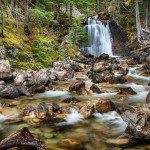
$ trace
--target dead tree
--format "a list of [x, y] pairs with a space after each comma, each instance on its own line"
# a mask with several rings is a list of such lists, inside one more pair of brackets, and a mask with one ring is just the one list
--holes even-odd
[[0, 0], [0, 5], [1, 15], [2, 23], [0, 36], [3, 37], [4, 37], [4, 17], [2, 4], [2, 0]]
[[142, 33], [141, 25], [139, 11], [139, 7], [138, 0], [135, 1], [136, 13], [136, 26], [137, 30], [138, 42], [141, 43]]

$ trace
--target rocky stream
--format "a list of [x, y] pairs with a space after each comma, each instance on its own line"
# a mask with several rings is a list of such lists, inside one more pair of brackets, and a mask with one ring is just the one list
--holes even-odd
[[[17, 130], [27, 127], [33, 136], [41, 142], [47, 150], [130, 150], [146, 150], [150, 149], [149, 138], [150, 140], [150, 103], [150, 94], [148, 94], [150, 90], [150, 61], [149, 57], [150, 51], [148, 49], [143, 52], [136, 52], [132, 54], [130, 58], [124, 57], [111, 57], [107, 54], [103, 54], [98, 57], [80, 52], [76, 54], [76, 60], [73, 61], [69, 58], [63, 61], [55, 62], [52, 67], [36, 71], [30, 69], [26, 71], [22, 70], [12, 69], [10, 66], [9, 61], [2, 60], [0, 63], [0, 68], [2, 72], [0, 78], [0, 135], [1, 133], [0, 140], [2, 140]], [[0, 143], [0, 149], [6, 149], [6, 143], [12, 138], [12, 134], [10, 137]], [[17, 134], [15, 138], [17, 139]]]

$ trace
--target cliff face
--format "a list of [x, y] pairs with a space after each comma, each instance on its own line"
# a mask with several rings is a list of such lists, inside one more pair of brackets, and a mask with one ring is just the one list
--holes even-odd
[[128, 42], [126, 41], [128, 41], [127, 36], [121, 29], [118, 24], [114, 21], [110, 21], [109, 24], [109, 25], [112, 35], [113, 40], [112, 45], [113, 54], [115, 55], [122, 56], [126, 56], [130, 55], [130, 51], [128, 46]]

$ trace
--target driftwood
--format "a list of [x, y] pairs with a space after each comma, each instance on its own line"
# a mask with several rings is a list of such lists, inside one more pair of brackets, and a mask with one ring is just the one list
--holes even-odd
[[0, 150], [6, 150], [10, 148], [17, 147], [24, 147], [29, 149], [27, 150], [46, 150], [42, 144], [41, 143], [41, 142], [33, 138], [35, 137], [29, 132], [28, 128], [25, 127], [23, 128], [19, 130], [18, 130], [10, 135], [6, 138], [0, 142]]
[[150, 44], [149, 46], [147, 46], [143, 48], [138, 49], [130, 52], [130, 53], [134, 53], [135, 52], [144, 50], [150, 48]]

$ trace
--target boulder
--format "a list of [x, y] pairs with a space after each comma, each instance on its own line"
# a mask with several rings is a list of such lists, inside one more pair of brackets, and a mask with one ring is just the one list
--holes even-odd
[[146, 56], [146, 60], [149, 64], [150, 62], [150, 56], [148, 56], [147, 58]]
[[97, 85], [93, 84], [90, 88], [93, 92], [98, 94], [101, 93], [101, 92]]
[[77, 98], [73, 97], [70, 97], [65, 99], [61, 102], [68, 103], [76, 103], [80, 102]]
[[29, 105], [23, 105], [25, 106], [21, 106], [20, 109], [20, 113], [25, 116], [30, 116], [34, 114], [35, 110], [35, 108], [33, 106]]
[[19, 73], [18, 72], [14, 81], [14, 84], [19, 86], [23, 85], [23, 84], [27, 79], [28, 81], [28, 74], [24, 71], [23, 71]]
[[20, 97], [21, 96], [30, 96], [30, 93], [26, 90], [24, 86], [21, 86], [17, 87]]
[[51, 104], [44, 103], [40, 103], [37, 108], [35, 112], [36, 117], [40, 119], [48, 117], [53, 117], [54, 116], [54, 112], [53, 105]]
[[105, 66], [107, 65], [103, 62], [98, 62], [100, 63], [95, 63], [94, 66], [91, 71], [93, 71], [99, 73], [105, 71], [106, 70]]
[[53, 74], [55, 75], [56, 79], [56, 80], [65, 81], [67, 80], [62, 76], [61, 76], [58, 74], [54, 72]]
[[112, 101], [104, 99], [98, 99], [96, 103], [96, 110], [100, 113], [106, 113], [112, 111], [116, 110], [115, 109], [115, 105]]
[[85, 88], [83, 87], [79, 89], [76, 91], [77, 96], [78, 95], [87, 95], [87, 92]]
[[91, 117], [94, 112], [94, 105], [90, 102], [82, 106], [80, 110], [80, 115], [81, 113], [84, 117], [88, 118], [86, 117]]
[[71, 114], [73, 110], [75, 110], [79, 112], [79, 106], [75, 104], [71, 104], [69, 105], [60, 107], [60, 109], [61, 113], [66, 114]]
[[118, 93], [116, 94], [119, 95], [133, 95], [137, 93], [130, 87], [126, 87], [128, 88], [120, 88]]
[[48, 84], [48, 83], [50, 80], [50, 74], [51, 74], [50, 70], [46, 69], [42, 69], [37, 72], [33, 72], [33, 74], [32, 74], [35, 84], [41, 85], [40, 84], [44, 85]]
[[65, 74], [64, 73], [64, 77], [70, 79], [74, 77], [74, 70], [70, 68], [69, 68]]
[[150, 92], [149, 92], [146, 98], [146, 103], [150, 103]]
[[111, 84], [121, 84], [127, 82], [127, 81], [123, 76], [119, 76], [117, 77], [113, 77], [108, 79], [108, 82]]
[[77, 91], [81, 88], [85, 88], [85, 82], [81, 81], [78, 81], [74, 83], [69, 87], [69, 91]]
[[102, 54], [98, 57], [100, 61], [101, 60], [105, 60], [109, 59], [109, 55], [104, 53]]
[[0, 85], [6, 85], [6, 84], [2, 79], [0, 82]]
[[51, 104], [53, 107], [54, 112], [58, 111], [60, 109], [59, 105], [55, 103], [51, 103]]
[[0, 80], [8, 81], [12, 80], [12, 76], [13, 78], [12, 73], [10, 68], [10, 64], [8, 60], [0, 60]]
[[11, 85], [7, 86], [5, 86], [1, 85], [0, 88], [0, 97], [8, 99], [13, 99], [17, 97], [19, 97], [19, 93], [17, 88], [16, 87]]
[[45, 91], [45, 86], [43, 85], [35, 85], [33, 86], [32, 87], [32, 92], [33, 94], [38, 93], [44, 93]]

